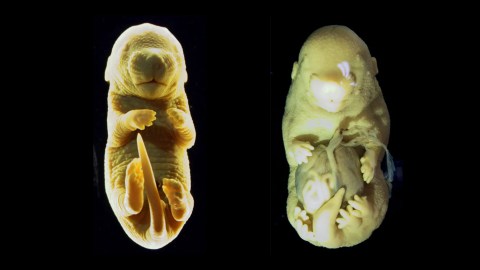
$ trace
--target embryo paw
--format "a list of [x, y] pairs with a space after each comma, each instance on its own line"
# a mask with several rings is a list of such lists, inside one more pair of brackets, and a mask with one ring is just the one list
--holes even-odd
[[375, 170], [376, 165], [375, 161], [377, 160], [371, 155], [369, 155], [367, 150], [367, 152], [360, 160], [361, 164], [361, 168], [360, 169], [363, 175], [363, 180], [368, 184], [370, 183], [373, 178]]
[[169, 119], [175, 127], [180, 127], [184, 125], [185, 123], [186, 117], [186, 113], [176, 108], [169, 108], [166, 112]]
[[189, 216], [189, 211], [190, 211], [187, 198], [187, 192], [181, 183], [177, 181], [172, 179], [164, 178], [162, 188], [168, 200], [172, 213], [173, 217], [178, 221], [183, 220]]
[[349, 212], [354, 216], [360, 218], [367, 218], [371, 216], [372, 214], [372, 208], [368, 201], [366, 196], [361, 197], [357, 195], [354, 195], [354, 199], [348, 201], [348, 205], [352, 207]]
[[312, 156], [312, 152], [314, 148], [309, 142], [305, 142], [294, 140], [292, 144], [290, 155], [293, 156], [297, 163], [298, 164], [307, 163], [309, 158], [307, 157]]
[[127, 121], [130, 126], [135, 130], [136, 129], [143, 130], [146, 128], [144, 127], [152, 126], [154, 121], [156, 120], [156, 112], [152, 110], [146, 109], [142, 109], [140, 110], [133, 110], [128, 112], [127, 115]]
[[349, 227], [357, 227], [361, 224], [361, 220], [358, 216], [354, 216], [351, 212], [355, 211], [351, 205], [346, 206], [347, 210], [341, 209], [340, 208], [339, 213], [341, 217], [337, 218], [336, 221], [338, 224], [338, 229], [342, 229], [348, 226]]
[[127, 166], [125, 186], [126, 190], [125, 197], [125, 207], [128, 214], [132, 215], [137, 214], [141, 211], [143, 207], [144, 197], [144, 176], [141, 162], [140, 158], [134, 158]]
[[312, 230], [312, 222], [306, 211], [297, 206], [294, 211], [294, 222], [295, 228], [297, 231], [300, 237], [305, 240], [313, 239], [314, 238], [314, 234]]

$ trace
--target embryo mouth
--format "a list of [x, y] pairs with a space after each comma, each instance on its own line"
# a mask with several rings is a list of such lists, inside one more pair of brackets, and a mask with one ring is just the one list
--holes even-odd
[[136, 84], [140, 86], [143, 85], [151, 85], [156, 84], [164, 86], [167, 86], [167, 83], [163, 82], [156, 81], [155, 79], [151, 79], [153, 80], [142, 82]]

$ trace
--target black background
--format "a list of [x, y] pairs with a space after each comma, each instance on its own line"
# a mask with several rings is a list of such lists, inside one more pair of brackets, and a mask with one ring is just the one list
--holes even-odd
[[[18, 253], [24, 258], [41, 257], [39, 261], [58, 262], [70, 256], [82, 256], [70, 262], [91, 264], [88, 255], [127, 254], [158, 256], [164, 254], [207, 254], [219, 259], [226, 255], [241, 255], [240, 262], [251, 263], [249, 255], [287, 254], [294, 253], [318, 255], [322, 265], [326, 261], [336, 264], [345, 262], [390, 265], [423, 261], [443, 263], [452, 257], [457, 265], [469, 261], [456, 256], [467, 257], [476, 241], [475, 210], [477, 195], [477, 144], [478, 100], [476, 96], [477, 67], [476, 16], [474, 7], [450, 4], [424, 8], [401, 4], [384, 7], [366, 5], [370, 12], [344, 8], [337, 10], [313, 7], [310, 15], [297, 5], [287, 15], [253, 15], [240, 9], [227, 9], [233, 14], [192, 17], [138, 16], [88, 16], [77, 6], [46, 10], [44, 3], [31, 14], [16, 17], [4, 26], [6, 49], [2, 55], [7, 67], [3, 94], [5, 146], [4, 205], [5, 244], [8, 253]], [[346, 24], [364, 40], [378, 61], [379, 70], [378, 79], [391, 114], [392, 123], [389, 147], [395, 159], [403, 162], [403, 182], [394, 183], [394, 192], [385, 221], [369, 240], [353, 248], [329, 250], [313, 246], [299, 239], [284, 216], [286, 195], [287, 167], [280, 135], [281, 118], [292, 65], [302, 44], [313, 30], [328, 24]], [[186, 90], [195, 113], [194, 118], [202, 144], [197, 143], [190, 152], [196, 196], [207, 196], [196, 207], [195, 219], [187, 222], [201, 224], [191, 228], [200, 235], [183, 235], [162, 250], [150, 251], [137, 246], [124, 234], [104, 199], [103, 186], [96, 187], [92, 178], [92, 144], [96, 151], [101, 186], [103, 175], [104, 128], [107, 84], [102, 81], [107, 52], [124, 25], [145, 22], [164, 22], [182, 42], [197, 31], [206, 35], [192, 43], [207, 50], [203, 55], [188, 44], [182, 43], [188, 57], [204, 59], [199, 68], [187, 57], [188, 75], [198, 77], [188, 82]], [[177, 10], [165, 8], [164, 3], [142, 10], [158, 12]], [[295, 261], [300, 257], [282, 257], [279, 262]], [[192, 93], [196, 83], [204, 84]], [[122, 259], [107, 262], [130, 262]], [[198, 92], [206, 96], [193, 97]]]
[[[92, 56], [93, 132], [93, 143], [97, 155], [100, 181], [91, 188], [93, 241], [91, 247], [93, 254], [215, 254], [219, 252], [237, 254], [265, 254], [366, 255], [374, 253], [384, 255], [401, 252], [403, 246], [415, 244], [410, 250], [424, 247], [431, 239], [425, 231], [418, 228], [418, 222], [429, 215], [415, 207], [419, 200], [429, 200], [422, 192], [426, 178], [425, 159], [415, 151], [419, 143], [413, 131], [433, 123], [430, 116], [433, 112], [422, 110], [422, 90], [434, 85], [421, 79], [430, 76], [433, 71], [412, 63], [429, 61], [435, 57], [428, 54], [429, 40], [437, 37], [436, 32], [428, 31], [428, 22], [420, 26], [414, 23], [401, 25], [353, 20], [309, 17], [293, 20], [278, 16], [221, 17], [163, 16], [95, 16], [91, 21], [89, 50]], [[395, 182], [388, 212], [383, 223], [367, 241], [354, 247], [330, 250], [314, 246], [300, 239], [285, 217], [288, 171], [281, 134], [281, 123], [286, 97], [290, 83], [290, 71], [303, 43], [312, 32], [323, 25], [342, 24], [348, 26], [362, 38], [369, 47], [371, 54], [377, 58], [379, 72], [377, 76], [391, 116], [390, 152], [403, 168], [403, 177]], [[160, 250], [152, 251], [139, 247], [126, 236], [112, 212], [104, 194], [103, 177], [103, 156], [106, 139], [106, 98], [108, 85], [103, 79], [106, 60], [117, 37], [130, 25], [148, 22], [169, 28], [183, 46], [189, 78], [186, 88], [198, 137], [195, 145], [189, 152], [192, 175], [192, 192], [195, 199], [195, 208], [192, 216], [176, 240]], [[409, 95], [412, 91], [419, 94], [413, 99]]]

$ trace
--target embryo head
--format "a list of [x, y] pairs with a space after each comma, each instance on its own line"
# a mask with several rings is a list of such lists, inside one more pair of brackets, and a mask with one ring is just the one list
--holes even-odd
[[123, 94], [127, 94], [149, 99], [155, 99], [168, 98], [175, 95], [179, 87], [181, 88], [187, 80], [187, 76], [184, 57], [182, 48], [179, 42], [170, 32], [167, 28], [161, 27], [146, 23], [140, 25], [132, 26], [122, 33], [113, 46], [112, 52], [109, 58], [105, 74], [105, 79], [116, 86], [118, 91]]
[[365, 77], [369, 74], [374, 77], [377, 73], [376, 60], [371, 57], [367, 46], [353, 31], [344, 26], [333, 25], [320, 28], [312, 33], [302, 47], [299, 57], [299, 63], [295, 63], [292, 73], [292, 79], [298, 79], [302, 80], [309, 92], [307, 93], [315, 104], [320, 107], [329, 112], [339, 112], [349, 105], [349, 97], [352, 95], [358, 95]]

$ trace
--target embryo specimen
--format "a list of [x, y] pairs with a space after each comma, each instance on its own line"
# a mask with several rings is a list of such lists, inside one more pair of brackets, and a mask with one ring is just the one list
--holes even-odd
[[355, 33], [345, 26], [325, 26], [313, 32], [301, 48], [298, 61], [294, 63], [291, 75], [292, 80], [286, 103], [282, 126], [284, 144], [290, 169], [288, 184], [287, 215], [289, 221], [301, 238], [317, 246], [335, 248], [355, 245], [369, 238], [372, 233], [382, 222], [388, 207], [389, 189], [380, 165], [384, 157], [389, 136], [390, 124], [389, 114], [380, 88], [375, 76], [378, 72], [376, 59], [371, 56], [367, 46]]
[[160, 249], [175, 239], [192, 213], [194, 202], [190, 192], [191, 186], [189, 162], [186, 150], [194, 145], [196, 134], [184, 87], [187, 80], [186, 66], [182, 46], [167, 28], [146, 23], [128, 28], [115, 42], [105, 70], [105, 80], [110, 83], [108, 98], [108, 137], [105, 155], [105, 187], [109, 202], [117, 218], [127, 235], [136, 243], [148, 249]]

